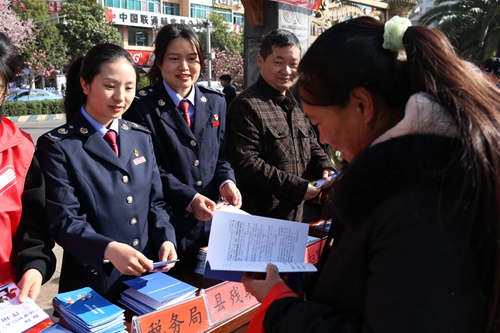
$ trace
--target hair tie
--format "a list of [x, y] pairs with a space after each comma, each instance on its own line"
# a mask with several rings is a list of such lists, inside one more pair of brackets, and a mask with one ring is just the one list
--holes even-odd
[[397, 16], [395, 16], [385, 23], [384, 28], [384, 32], [383, 36], [384, 42], [382, 46], [383, 48], [394, 52], [401, 51], [405, 50], [403, 42], [403, 37], [408, 27], [412, 25], [410, 19], [404, 18]]

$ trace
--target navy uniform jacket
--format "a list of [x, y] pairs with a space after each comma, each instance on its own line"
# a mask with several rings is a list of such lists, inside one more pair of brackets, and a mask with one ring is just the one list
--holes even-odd
[[215, 201], [219, 198], [219, 187], [222, 182], [229, 179], [235, 181], [234, 173], [227, 157], [225, 137], [226, 107], [223, 94], [218, 91], [205, 87], [194, 86], [195, 92], [195, 108], [192, 132], [187, 126], [179, 110], [174, 104], [161, 81], [155, 86], [142, 89], [137, 92], [135, 101], [123, 117], [145, 126], [151, 131], [160, 169], [165, 199], [170, 206], [174, 214], [171, 219], [176, 231], [179, 252], [190, 253], [197, 253], [200, 246], [207, 245], [206, 235], [209, 231], [210, 223], [197, 221], [192, 214], [186, 214], [185, 210], [197, 192]]
[[121, 280], [132, 277], [123, 276], [110, 264], [103, 264], [104, 252], [109, 242], [114, 241], [128, 244], [144, 254], [148, 258], [156, 261], [161, 244], [168, 240], [175, 244], [174, 229], [170, 223], [166, 205], [163, 199], [159, 173], [149, 132], [145, 127], [126, 121], [119, 120], [119, 139], [120, 157], [116, 156], [108, 144], [79, 111], [72, 121], [43, 135], [38, 141], [38, 157], [45, 175], [47, 192], [46, 197], [49, 228], [52, 236], [65, 249], [59, 288], [61, 292], [89, 286], [108, 299], [114, 300], [125, 287]]

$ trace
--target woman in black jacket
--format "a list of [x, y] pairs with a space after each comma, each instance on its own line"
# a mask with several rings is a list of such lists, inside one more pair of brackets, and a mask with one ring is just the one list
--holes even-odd
[[275, 266], [268, 265], [266, 280], [260, 280], [248, 272], [243, 279], [245, 286], [262, 304], [252, 321], [249, 332], [290, 332], [495, 332], [498, 325], [499, 272], [500, 172], [499, 132], [500, 114], [494, 106], [500, 104], [500, 98], [481, 74], [475, 72], [455, 54], [449, 42], [436, 31], [423, 27], [411, 27], [409, 20], [396, 17], [384, 24], [367, 16], [335, 25], [320, 36], [310, 48], [299, 65], [299, 93], [305, 113], [319, 130], [321, 141], [342, 152], [342, 156], [348, 163], [335, 187], [332, 226], [312, 292], [306, 300], [299, 299], [282, 281]]
[[14, 46], [7, 36], [0, 32], [0, 240], [0, 284], [9, 280], [17, 283], [20, 290], [19, 297], [20, 301], [24, 301], [28, 296], [34, 300], [38, 297], [42, 283], [47, 282], [53, 275], [56, 264], [56, 258], [52, 250], [54, 242], [49, 235], [45, 213], [45, 184], [41, 168], [37, 160], [34, 156], [34, 145], [29, 134], [21, 130], [10, 120], [2, 115], [2, 106], [8, 95], [9, 83], [15, 81], [15, 74], [18, 66]]

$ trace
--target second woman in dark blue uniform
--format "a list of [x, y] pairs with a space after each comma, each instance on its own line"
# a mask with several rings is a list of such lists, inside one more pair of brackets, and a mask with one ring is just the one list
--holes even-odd
[[[207, 245], [208, 235], [215, 203], [220, 196], [233, 205], [240, 207], [242, 203], [240, 193], [235, 184], [234, 174], [226, 153], [225, 134], [226, 108], [224, 96], [221, 92], [195, 84], [199, 76], [204, 60], [200, 39], [188, 25], [180, 24], [170, 24], [164, 26], [159, 32], [155, 41], [155, 61], [148, 74], [152, 86], [138, 91], [134, 102], [124, 117], [147, 127], [151, 130], [159, 164], [166, 202], [171, 206], [173, 211], [172, 222], [175, 227], [180, 260], [182, 266], [196, 264], [196, 255], [200, 247]], [[187, 106], [183, 113], [183, 105]]]
[[[134, 97], [138, 75], [135, 65], [129, 54], [121, 47], [111, 44], [101, 44], [92, 48], [83, 59], [76, 60], [69, 69], [65, 105], [68, 123], [49, 132], [38, 139], [38, 155], [46, 177], [47, 191], [47, 207], [50, 232], [54, 238], [65, 250], [60, 278], [59, 293], [89, 286], [110, 300], [115, 300], [126, 286], [121, 281], [153, 269], [152, 261], [177, 259], [174, 230], [170, 223], [166, 205], [163, 198], [159, 174], [149, 130], [139, 125], [119, 119], [130, 105]], [[108, 136], [114, 133], [118, 140], [108, 142]]]

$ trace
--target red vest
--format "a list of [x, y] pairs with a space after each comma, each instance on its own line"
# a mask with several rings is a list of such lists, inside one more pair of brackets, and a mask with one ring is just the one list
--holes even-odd
[[19, 225], [22, 212], [22, 196], [25, 183], [25, 179], [34, 154], [34, 146], [30, 135], [22, 131], [11, 121], [3, 116], [0, 125], [0, 241], [0, 283], [9, 279], [16, 282], [13, 264], [11, 264], [13, 243]]

